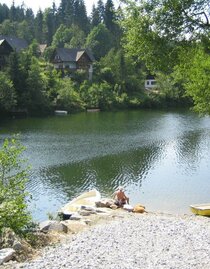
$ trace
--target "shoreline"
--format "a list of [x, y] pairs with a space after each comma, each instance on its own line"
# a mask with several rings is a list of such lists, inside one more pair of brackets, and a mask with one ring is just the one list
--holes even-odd
[[50, 269], [67, 268], [73, 268], [110, 269], [117, 266], [122, 269], [148, 269], [154, 269], [158, 268], [163, 269], [176, 268], [189, 269], [208, 269], [210, 261], [210, 218], [192, 215], [176, 215], [158, 212], [150, 212], [141, 214], [137, 213], [130, 213], [123, 210], [113, 210], [113, 214], [109, 218], [103, 217], [97, 222], [86, 229], [70, 236], [66, 236], [66, 240], [54, 246], [48, 246], [41, 250], [41, 254], [33, 260], [18, 264], [6, 265], [0, 268], [15, 268], [34, 269], [43, 268]]

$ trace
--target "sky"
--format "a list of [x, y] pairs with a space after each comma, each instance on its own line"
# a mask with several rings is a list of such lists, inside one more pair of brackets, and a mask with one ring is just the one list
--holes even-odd
[[[32, 8], [35, 14], [38, 10], [40, 8], [43, 10], [48, 7], [51, 7], [53, 2], [53, 0], [14, 0], [15, 4], [15, 6], [20, 6], [24, 1], [24, 3], [28, 8]], [[95, 4], [99, 1], [97, 0], [84, 0], [85, 3], [88, 15], [90, 15], [92, 8], [93, 4]], [[5, 3], [9, 8], [12, 4], [13, 0], [0, 0], [0, 3], [3, 4]], [[55, 3], [57, 7], [60, 4], [61, 0], [55, 0]], [[116, 0], [112, 1], [116, 4], [116, 8], [118, 6], [119, 2], [118, 0]], [[103, 1], [106, 2], [106, 0]]]

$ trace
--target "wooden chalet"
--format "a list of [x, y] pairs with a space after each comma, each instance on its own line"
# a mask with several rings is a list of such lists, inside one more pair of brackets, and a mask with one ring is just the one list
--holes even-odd
[[92, 79], [93, 67], [94, 58], [92, 54], [89, 50], [85, 49], [81, 49], [71, 48], [72, 49], [66, 48], [57, 48], [55, 50], [51, 61], [55, 68], [70, 76], [76, 71], [78, 70], [82, 70], [86, 71], [90, 80]]
[[0, 36], [0, 70], [6, 65], [8, 57], [9, 57], [10, 53], [15, 51], [18, 52], [28, 47], [28, 43], [23, 39], [18, 38], [9, 36], [1, 35]]

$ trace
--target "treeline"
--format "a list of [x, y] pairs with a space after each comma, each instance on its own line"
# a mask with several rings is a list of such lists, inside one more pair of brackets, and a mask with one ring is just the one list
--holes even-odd
[[105, 27], [116, 37], [117, 23], [117, 13], [112, 0], [109, 0], [104, 4], [102, 0], [98, 0], [97, 6], [93, 6], [91, 15], [88, 17], [85, 4], [83, 0], [61, 0], [59, 7], [56, 7], [54, 2], [50, 8], [48, 8], [43, 11], [39, 10], [36, 15], [31, 8], [27, 8], [23, 5], [19, 6], [15, 6], [14, 2], [10, 8], [5, 4], [0, 4], [0, 31], [2, 35], [13, 35], [27, 40], [30, 44], [34, 38], [40, 43], [46, 43], [51, 46], [54, 35], [60, 26], [63, 25], [69, 28], [76, 25], [84, 39], [82, 45], [84, 46], [85, 39], [92, 29], [102, 23], [104, 23]]
[[[19, 37], [27, 40], [30, 45], [28, 50], [11, 54], [6, 68], [0, 72], [0, 111], [8, 111], [22, 109], [26, 109], [30, 114], [51, 112], [55, 109], [65, 109], [69, 111], [82, 110], [88, 107], [98, 107], [105, 109], [140, 107], [168, 106], [189, 103], [181, 92], [174, 95], [173, 88], [160, 94], [144, 92], [144, 83], [148, 68], [142, 54], [134, 56], [126, 51], [125, 46], [122, 45], [124, 41], [124, 27], [122, 23], [124, 19], [124, 13], [120, 7], [116, 9], [112, 0], [107, 0], [104, 4], [103, 0], [98, 0], [97, 5], [93, 6], [91, 15], [87, 16], [86, 8], [83, 0], [62, 0], [57, 8], [54, 3], [48, 8], [43, 11], [39, 10], [35, 15], [30, 7], [26, 9], [24, 5], [18, 6], [13, 5], [9, 7], [5, 4], [0, 4], [0, 34]], [[55, 47], [78, 48], [90, 48], [95, 58], [93, 78], [91, 82], [87, 80], [82, 72], [76, 72], [74, 79], [63, 79], [60, 74], [55, 72], [49, 62], [52, 51]], [[38, 44], [48, 44], [43, 58], [38, 54]]]
[[[50, 8], [48, 8], [43, 11], [39, 10], [35, 16], [31, 8], [25, 8], [24, 4], [20, 6], [15, 6], [14, 2], [10, 8], [5, 4], [0, 4], [0, 33], [3, 35], [12, 35], [27, 40], [30, 44], [35, 38], [39, 44], [46, 44], [49, 46], [53, 44], [65, 45], [69, 47], [85, 47], [86, 40], [93, 29], [102, 23], [108, 31], [110, 36], [106, 43], [110, 43], [111, 40], [112, 47], [118, 46], [121, 38], [121, 32], [118, 23], [119, 18], [117, 14], [121, 10], [116, 10], [112, 0], [107, 0], [105, 5], [102, 0], [98, 0], [97, 6], [93, 5], [92, 12], [90, 16], [87, 15], [86, 7], [83, 0], [61, 0], [59, 7], [56, 7], [54, 2]], [[67, 33], [63, 33], [63, 40], [55, 40], [63, 29], [68, 29]]]

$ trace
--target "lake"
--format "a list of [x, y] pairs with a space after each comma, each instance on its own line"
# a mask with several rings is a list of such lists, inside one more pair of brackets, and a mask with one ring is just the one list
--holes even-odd
[[130, 199], [130, 204], [143, 203], [148, 211], [165, 212], [179, 214], [190, 214], [189, 205], [195, 203], [203, 203], [210, 202], [210, 117], [201, 117], [191, 112], [184, 110], [174, 111], [141, 110], [137, 111], [104, 112], [90, 113], [82, 113], [64, 116], [52, 116], [44, 118], [32, 118], [5, 120], [0, 122], [0, 140], [15, 133], [20, 134], [22, 144], [27, 148], [24, 155], [32, 166], [30, 177], [27, 187], [33, 197], [29, 207], [35, 220], [41, 221], [46, 219], [48, 214], [54, 214], [64, 204], [82, 192], [95, 188], [99, 190], [104, 197], [110, 196], [119, 185], [123, 185]]

